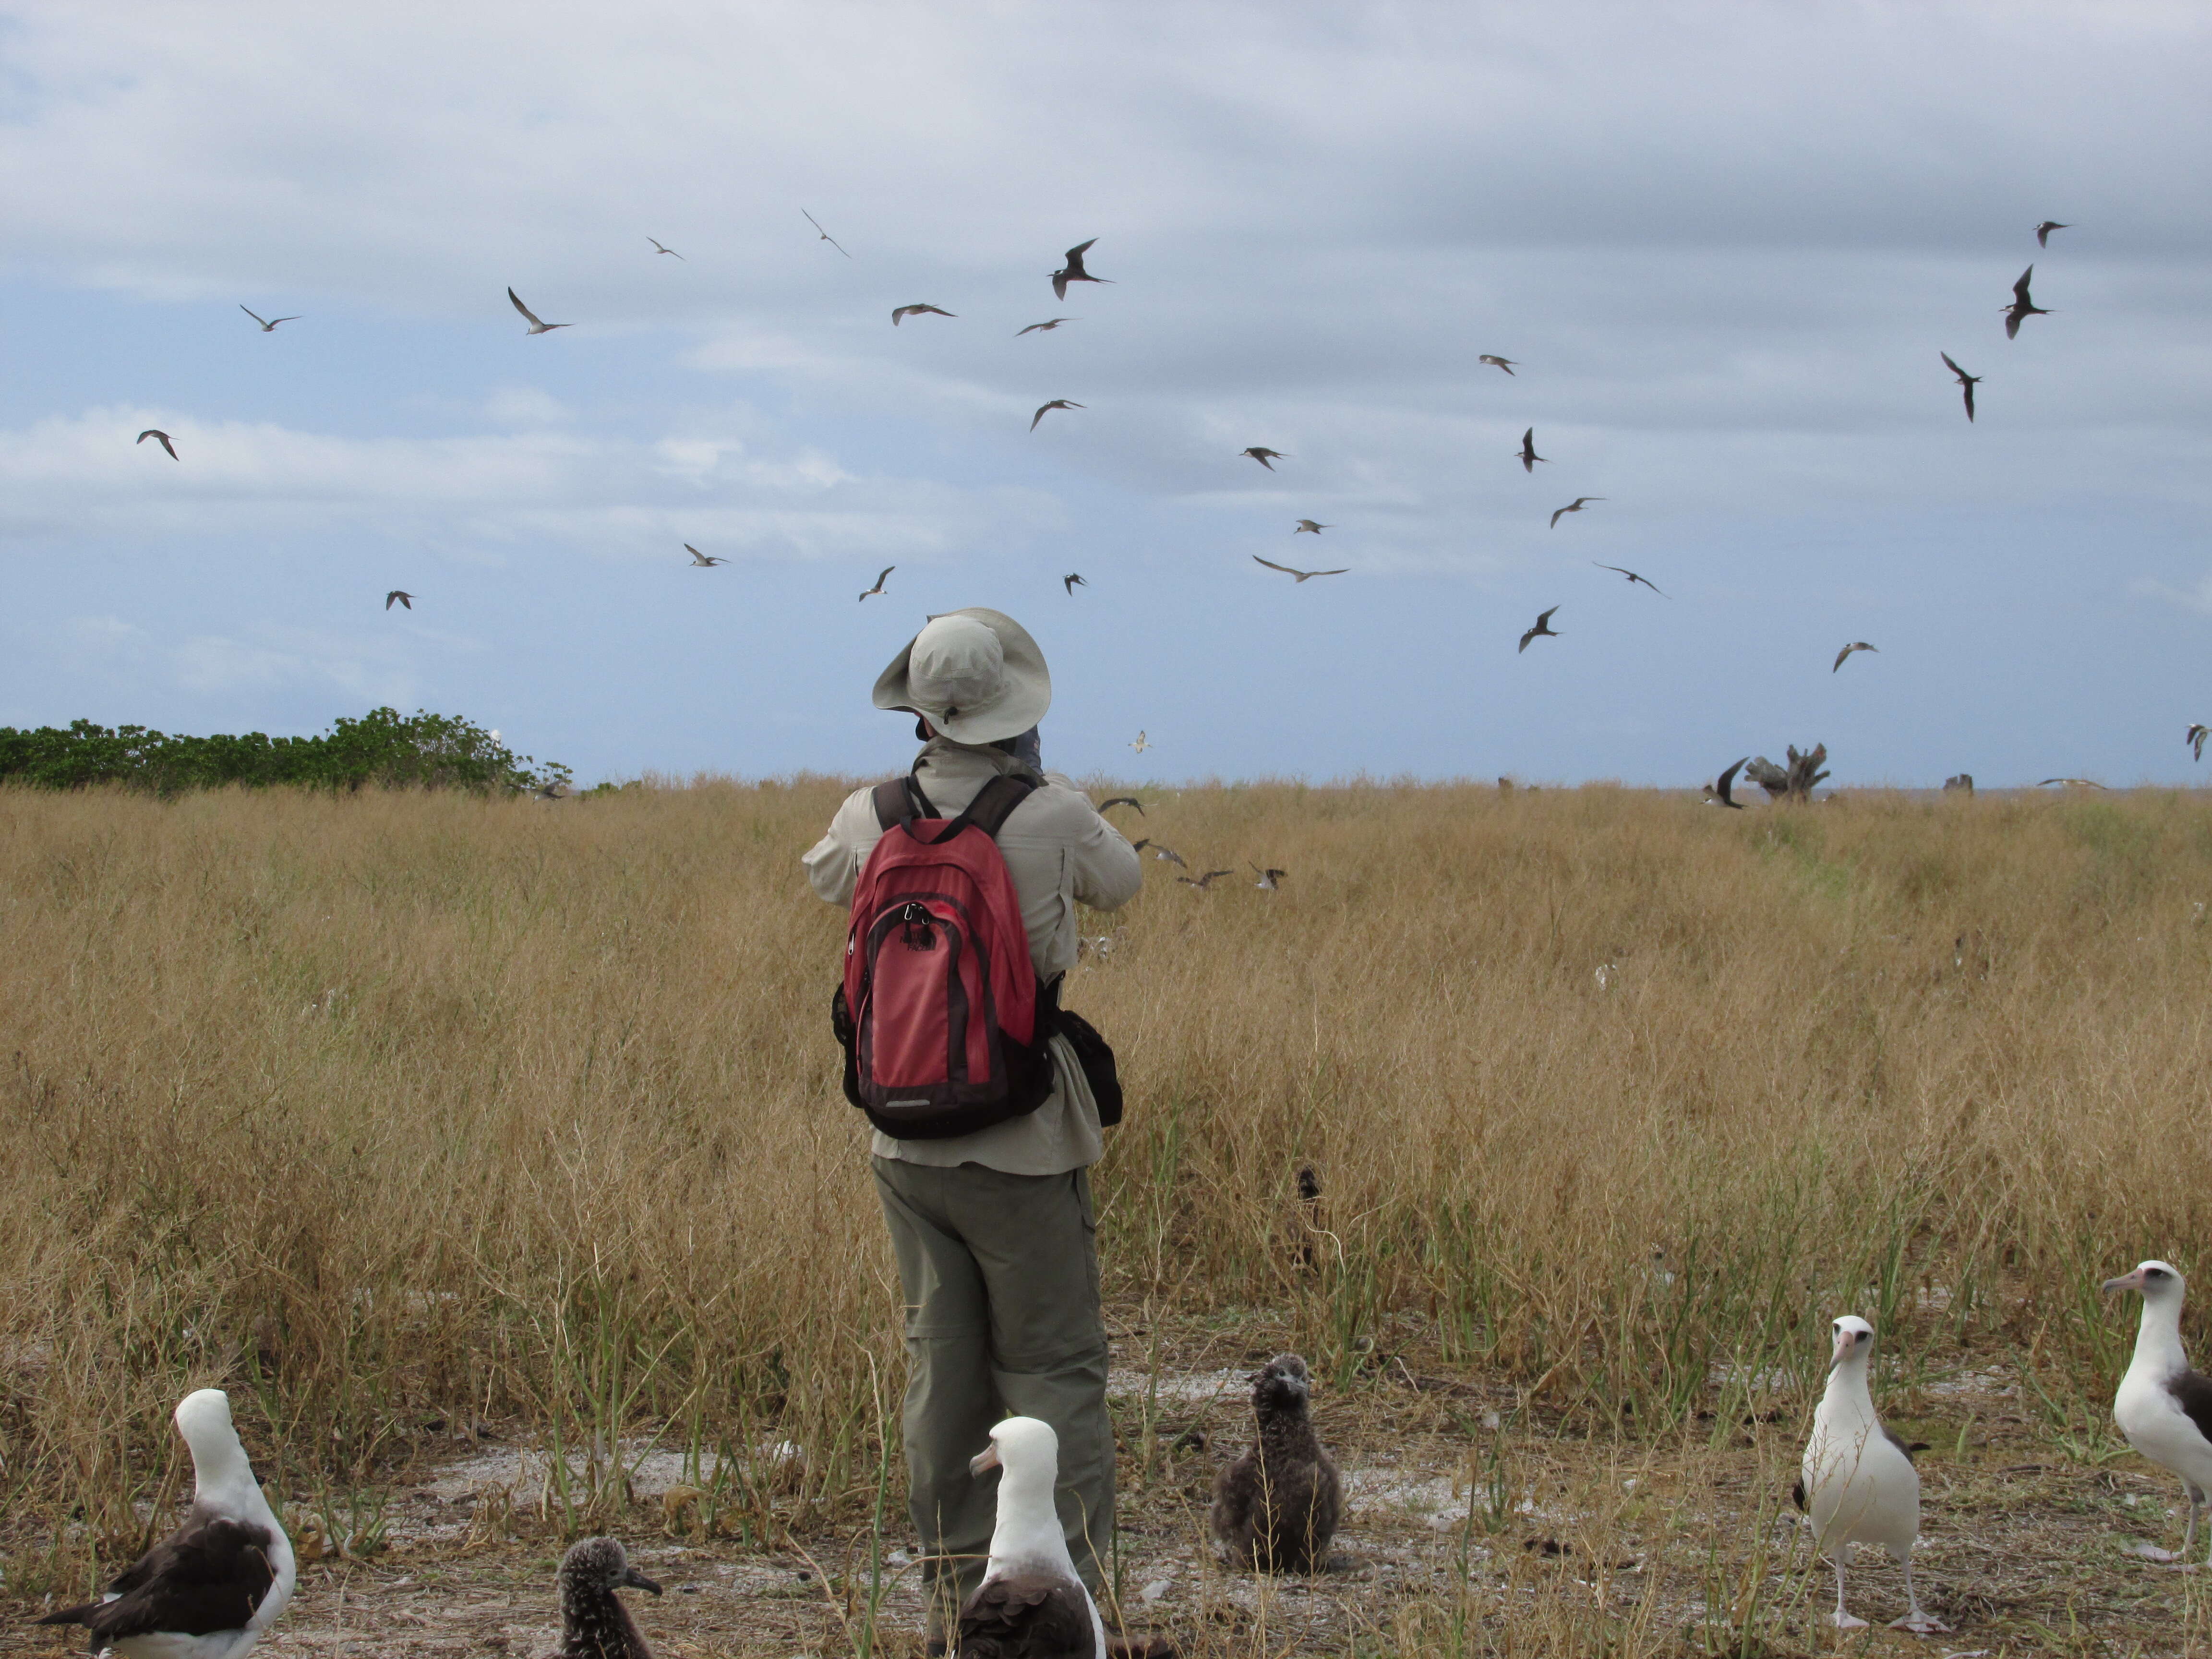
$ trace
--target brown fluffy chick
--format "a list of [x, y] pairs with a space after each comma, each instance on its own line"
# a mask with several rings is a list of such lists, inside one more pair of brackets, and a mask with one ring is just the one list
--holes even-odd
[[1310, 1572], [1321, 1568], [1342, 1513], [1341, 1480], [1336, 1466], [1322, 1446], [1310, 1419], [1309, 1368], [1299, 1354], [1277, 1355], [1253, 1380], [1258, 1437], [1248, 1452], [1219, 1472], [1211, 1516], [1212, 1531], [1237, 1563], [1263, 1571]]
[[617, 1588], [638, 1588], [657, 1595], [662, 1586], [629, 1564], [623, 1547], [614, 1538], [601, 1536], [580, 1540], [564, 1554], [557, 1576], [563, 1635], [556, 1659], [653, 1659], [628, 1608], [614, 1593]]

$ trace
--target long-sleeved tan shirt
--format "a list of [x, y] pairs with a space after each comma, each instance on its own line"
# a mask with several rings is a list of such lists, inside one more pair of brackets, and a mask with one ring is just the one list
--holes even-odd
[[[1007, 818], [997, 840], [1021, 903], [1036, 972], [1047, 981], [1074, 966], [1077, 957], [1078, 904], [1110, 911], [1133, 898], [1143, 884], [1139, 854], [1068, 779], [1047, 773], [1045, 785], [1028, 796]], [[935, 1140], [901, 1140], [876, 1132], [872, 1149], [877, 1156], [940, 1167], [971, 1163], [1006, 1173], [1032, 1176], [1058, 1175], [1094, 1163], [1103, 1153], [1097, 1105], [1072, 1050], [1057, 1036], [1052, 1040], [1058, 1079], [1054, 1092], [1035, 1111], [972, 1134]], [[809, 879], [818, 896], [831, 903], [849, 907], [860, 868], [881, 834], [868, 787], [848, 796], [823, 839], [803, 857]], [[917, 778], [933, 805], [947, 817], [963, 811], [991, 778], [1018, 768], [1012, 757], [996, 749], [961, 744], [939, 736], [926, 744], [918, 763]]]

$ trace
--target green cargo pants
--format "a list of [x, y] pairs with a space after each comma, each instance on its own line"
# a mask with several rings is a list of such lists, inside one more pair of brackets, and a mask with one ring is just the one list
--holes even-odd
[[933, 1563], [925, 1579], [934, 1632], [981, 1583], [995, 1517], [996, 1479], [970, 1475], [969, 1461], [986, 1447], [990, 1429], [1006, 1415], [1032, 1416], [1050, 1424], [1059, 1437], [1059, 1511], [1079, 1573], [1095, 1591], [1110, 1543], [1114, 1506], [1114, 1438], [1106, 1404], [1108, 1353], [1101, 1310], [1094, 1215], [1086, 1170], [1037, 1177], [1006, 1174], [973, 1164], [943, 1169], [878, 1158], [872, 1161], [902, 1284], [910, 1371], [903, 1420], [913, 1522]]

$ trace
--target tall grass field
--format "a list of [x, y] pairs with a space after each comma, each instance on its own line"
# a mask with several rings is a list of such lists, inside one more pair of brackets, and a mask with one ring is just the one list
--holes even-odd
[[[1272, 784], [1150, 791], [1129, 829], [1241, 877], [1200, 892], [1148, 857], [1146, 891], [1121, 913], [1082, 919], [1094, 939], [1066, 994], [1117, 1047], [1129, 1104], [1098, 1179], [1109, 1301], [1168, 1319], [1274, 1310], [1329, 1384], [1391, 1360], [1501, 1382], [1563, 1431], [1646, 1441], [1728, 1420], [1762, 1390], [1814, 1385], [1838, 1311], [1874, 1319], [1896, 1365], [1933, 1353], [2005, 1353], [2054, 1421], [2101, 1422], [2130, 1334], [2095, 1285], [2149, 1255], [2196, 1265], [2212, 1202], [2212, 805], [2185, 793], [1941, 801], [1872, 795], [1737, 814], [1634, 790]], [[10, 1589], [86, 1581], [180, 1477], [167, 1413], [188, 1387], [225, 1385], [289, 1489], [354, 1490], [427, 1432], [487, 1423], [582, 1454], [555, 1517], [573, 1532], [619, 1510], [621, 1447], [644, 1435], [725, 1471], [714, 1498], [739, 1531], [815, 1517], [866, 1524], [896, 1420], [897, 1298], [857, 1114], [842, 1101], [827, 1015], [845, 918], [809, 892], [798, 862], [848, 785], [809, 780], [644, 788], [550, 804], [414, 793], [0, 793], [0, 1486], [18, 1532]], [[1258, 890], [1248, 863], [1287, 870], [1278, 892]]]

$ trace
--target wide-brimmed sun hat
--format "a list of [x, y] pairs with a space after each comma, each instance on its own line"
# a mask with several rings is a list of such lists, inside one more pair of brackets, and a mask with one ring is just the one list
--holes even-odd
[[874, 687], [872, 702], [879, 708], [910, 711], [922, 716], [940, 733], [957, 743], [984, 744], [1019, 735], [1039, 723], [1051, 703], [1051, 680], [1042, 653], [1029, 633], [1011, 617], [989, 608], [973, 607], [934, 616], [882, 673]]

